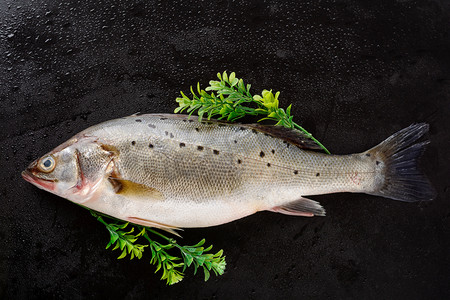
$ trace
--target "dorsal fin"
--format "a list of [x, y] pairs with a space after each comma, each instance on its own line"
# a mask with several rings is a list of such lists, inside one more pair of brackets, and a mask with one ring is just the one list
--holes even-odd
[[257, 124], [244, 124], [243, 126], [256, 130], [274, 137], [279, 138], [302, 149], [315, 150], [322, 150], [322, 148], [313, 140], [301, 131], [280, 126], [265, 125]]
[[[249, 124], [234, 122], [229, 122], [224, 120], [208, 119], [205, 116], [201, 121], [205, 123], [216, 124], [223, 124], [248, 128], [258, 131], [271, 136], [277, 138], [281, 139], [291, 144], [303, 149], [314, 150], [323, 150], [317, 143], [302, 132], [296, 129], [292, 129], [281, 126], [270, 125], [254, 124]], [[189, 116], [184, 114], [151, 114], [158, 117], [177, 120], [189, 120], [198, 121], [198, 116], [194, 115]]]

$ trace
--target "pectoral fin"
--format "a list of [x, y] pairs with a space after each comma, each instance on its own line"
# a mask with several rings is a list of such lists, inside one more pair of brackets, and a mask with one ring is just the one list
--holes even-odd
[[313, 217], [311, 216], [325, 216], [325, 209], [321, 206], [319, 202], [305, 198], [300, 198], [300, 199], [290, 202], [281, 206], [277, 206], [271, 209], [271, 211], [288, 215]]
[[140, 225], [148, 227], [152, 227], [161, 229], [177, 236], [182, 237], [174, 230], [182, 230], [182, 229], [169, 225], [164, 224], [149, 220], [137, 217], [127, 217], [127, 221]]
[[112, 185], [116, 193], [125, 196], [129, 196], [147, 198], [155, 200], [164, 200], [164, 197], [162, 193], [156, 189], [142, 184], [136, 183], [132, 181], [109, 177], [108, 180]]

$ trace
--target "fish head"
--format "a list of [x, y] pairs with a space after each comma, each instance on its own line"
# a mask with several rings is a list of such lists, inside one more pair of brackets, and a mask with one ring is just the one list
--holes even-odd
[[76, 186], [79, 180], [80, 173], [77, 163], [77, 154], [76, 141], [68, 141], [50, 152], [32, 162], [22, 173], [22, 177], [26, 180], [39, 188], [58, 195], [63, 196], [74, 186]]

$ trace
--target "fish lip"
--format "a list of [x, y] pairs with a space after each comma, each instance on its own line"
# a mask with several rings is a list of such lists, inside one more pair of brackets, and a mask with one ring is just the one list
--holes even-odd
[[40, 178], [33, 174], [33, 172], [28, 169], [27, 169], [21, 173], [23, 179], [40, 188], [51, 191], [54, 190], [56, 180], [51, 180]]
[[22, 175], [23, 179], [27, 181], [27, 182], [34, 183], [34, 177], [31, 173], [30, 171], [26, 170], [21, 172], [21, 177]]

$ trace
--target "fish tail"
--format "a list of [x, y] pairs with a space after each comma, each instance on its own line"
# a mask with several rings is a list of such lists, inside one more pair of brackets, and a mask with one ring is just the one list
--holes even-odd
[[374, 191], [368, 193], [375, 195], [401, 201], [409, 202], [433, 200], [436, 196], [436, 192], [426, 177], [418, 168], [418, 161], [425, 150], [428, 140], [418, 143], [414, 143], [429, 131], [429, 125], [425, 123], [417, 123], [405, 128], [394, 134], [378, 145], [366, 152], [366, 155], [372, 157], [377, 171], [375, 177]]

